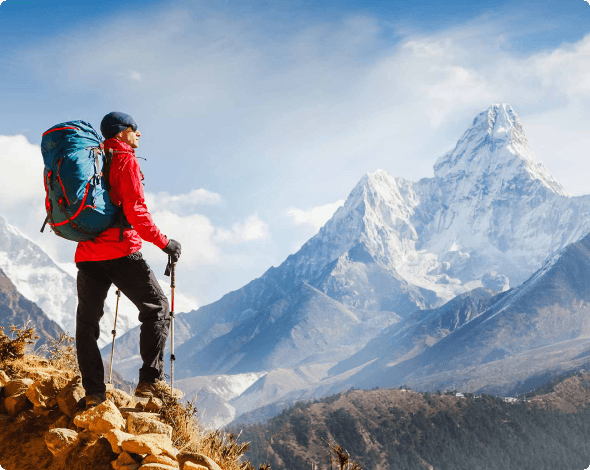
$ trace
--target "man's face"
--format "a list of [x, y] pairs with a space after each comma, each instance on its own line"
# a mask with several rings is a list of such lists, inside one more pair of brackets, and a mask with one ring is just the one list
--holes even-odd
[[139, 138], [141, 134], [139, 130], [135, 131], [130, 127], [116, 135], [118, 139], [128, 144], [133, 148], [137, 148], [138, 146]]

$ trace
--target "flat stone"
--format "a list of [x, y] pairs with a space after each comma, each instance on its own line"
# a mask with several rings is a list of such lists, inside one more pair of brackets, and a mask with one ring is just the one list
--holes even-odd
[[153, 418], [145, 416], [145, 413], [129, 413], [127, 420], [127, 428], [128, 432], [136, 435], [143, 434], [163, 434], [172, 439], [172, 427]]
[[111, 445], [113, 452], [120, 454], [124, 451], [121, 446], [124, 441], [133, 437], [133, 435], [119, 430], [114, 430], [109, 431], [106, 435], [107, 440]]
[[209, 470], [221, 470], [218, 464], [214, 462], [211, 458], [199, 453], [188, 451], [182, 451], [177, 456], [177, 460], [183, 469], [186, 462], [190, 462], [204, 467]]
[[115, 405], [107, 399], [106, 401], [96, 406], [76, 415], [74, 419], [74, 424], [79, 427], [86, 429], [99, 434], [104, 434], [113, 429], [120, 430], [125, 430], [125, 422], [121, 414]]
[[26, 378], [24, 379], [14, 379], [7, 382], [4, 386], [4, 393], [6, 398], [11, 397], [15, 395], [23, 393], [25, 394], [29, 386], [33, 384], [33, 380]]
[[182, 470], [208, 470], [207, 467], [202, 466], [189, 461], [185, 461], [184, 465]]
[[130, 413], [132, 413], [144, 416], [151, 419], [160, 420], [161, 418], [159, 414], [159, 413], [141, 411], [136, 408], [120, 408], [120, 411], [125, 420], [126, 419], [127, 419]]
[[156, 455], [163, 454], [175, 459], [178, 452], [172, 445], [170, 438], [161, 434], [145, 434], [143, 435], [137, 435], [125, 440], [121, 444], [121, 448], [125, 451], [136, 454], [149, 454]]
[[177, 470], [179, 469], [178, 465], [174, 466], [172, 466], [160, 463], [150, 463], [146, 464], [142, 464], [139, 468], [139, 470]]
[[179, 467], [178, 461], [166, 455], [161, 454], [159, 455], [154, 455], [150, 454], [143, 459], [142, 463], [145, 464], [152, 463], [156, 463], [168, 465], [177, 468]]
[[56, 428], [48, 431], [45, 436], [45, 442], [49, 451], [56, 457], [62, 457], [71, 451], [75, 447], [78, 445], [79, 441], [78, 433], [74, 431], [62, 428]]

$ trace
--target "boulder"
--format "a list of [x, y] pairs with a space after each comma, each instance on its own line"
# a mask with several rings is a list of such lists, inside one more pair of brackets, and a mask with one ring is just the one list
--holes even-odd
[[120, 447], [127, 452], [137, 454], [147, 454], [158, 455], [163, 454], [175, 459], [178, 452], [172, 445], [170, 438], [161, 434], [145, 434], [143, 435], [135, 435], [128, 439], [123, 440]]
[[106, 438], [111, 445], [113, 452], [120, 454], [124, 451], [121, 447], [123, 441], [133, 437], [133, 435], [122, 431], [113, 429], [106, 434]]
[[28, 400], [26, 394], [26, 390], [22, 391], [18, 394], [5, 398], [4, 405], [9, 415], [14, 417], [29, 407], [31, 404]]
[[47, 408], [51, 408], [57, 404], [56, 396], [58, 392], [57, 384], [54, 378], [48, 375], [46, 378], [36, 380], [34, 383], [29, 386], [26, 392], [27, 397], [36, 407]]
[[162, 464], [177, 468], [179, 467], [178, 461], [168, 456], [162, 454], [158, 455], [152, 455], [150, 454], [145, 457], [142, 462], [143, 464], [156, 463]]
[[184, 468], [186, 462], [190, 462], [199, 466], [202, 466], [209, 470], [221, 470], [220, 466], [214, 462], [211, 458], [199, 453], [190, 451], [183, 451], [176, 456], [181, 468], [185, 469]]
[[72, 419], [85, 403], [84, 399], [85, 395], [85, 391], [81, 384], [81, 377], [75, 377], [59, 392], [56, 399], [60, 410]]
[[119, 410], [113, 403], [107, 400], [100, 404], [76, 415], [74, 419], [74, 424], [79, 427], [90, 430], [92, 432], [99, 434], [105, 434], [112, 429], [121, 430], [121, 431], [125, 429], [125, 422]]
[[146, 413], [129, 413], [127, 419], [127, 429], [129, 433], [137, 435], [140, 434], [163, 434], [172, 439], [172, 427], [155, 419], [146, 415]]
[[17, 379], [9, 380], [4, 386], [4, 394], [6, 398], [11, 397], [16, 395], [25, 394], [29, 386], [33, 384], [33, 380], [27, 378], [23, 379]]
[[79, 444], [79, 440], [78, 433], [68, 429], [60, 428], [56, 428], [48, 431], [45, 436], [45, 442], [49, 451], [56, 457], [63, 457]]
[[119, 408], [125, 407], [129, 405], [132, 401], [132, 397], [124, 391], [118, 389], [113, 388], [107, 389], [106, 394], [108, 399], [109, 399]]

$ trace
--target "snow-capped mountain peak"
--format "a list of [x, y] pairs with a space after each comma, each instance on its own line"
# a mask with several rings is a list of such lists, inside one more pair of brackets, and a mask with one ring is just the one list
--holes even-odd
[[555, 193], [564, 196], [569, 196], [566, 192], [537, 158], [530, 149], [519, 118], [511, 106], [507, 104], [494, 104], [475, 118], [472, 125], [459, 140], [455, 148], [438, 159], [434, 167], [435, 177], [443, 179], [466, 180], [479, 183], [488, 181], [506, 184], [517, 180], [521, 186], [523, 181], [538, 182]]

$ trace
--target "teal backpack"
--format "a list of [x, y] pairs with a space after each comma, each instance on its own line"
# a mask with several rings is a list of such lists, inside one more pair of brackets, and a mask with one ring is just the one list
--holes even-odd
[[41, 150], [44, 161], [44, 182], [46, 193], [45, 203], [47, 214], [41, 233], [48, 222], [55, 235], [74, 241], [86, 241], [94, 238], [114, 224], [116, 212], [120, 209], [112, 203], [108, 194], [108, 167], [110, 167], [110, 157], [104, 154], [102, 139], [89, 123], [82, 121], [69, 121], [52, 127], [42, 135]]

